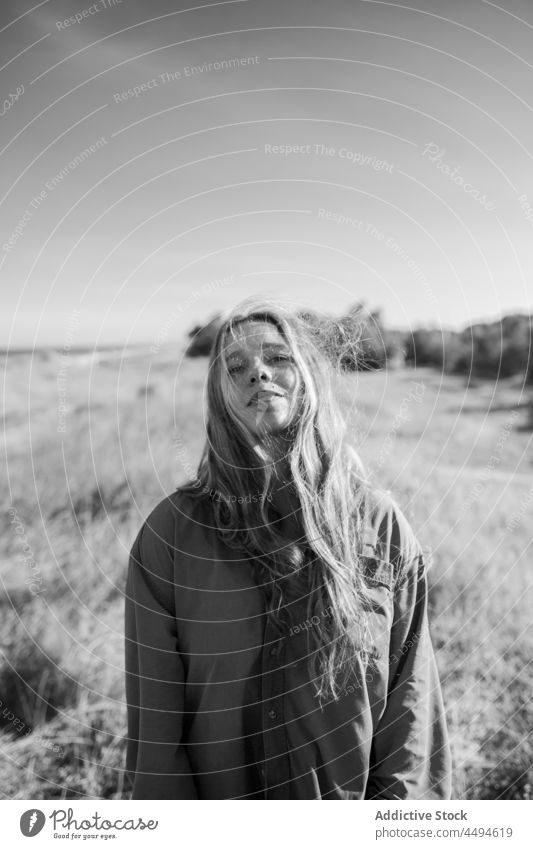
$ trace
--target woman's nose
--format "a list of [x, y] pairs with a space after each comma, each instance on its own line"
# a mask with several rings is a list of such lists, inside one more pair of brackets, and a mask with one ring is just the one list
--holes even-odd
[[249, 377], [249, 381], [252, 385], [258, 381], [267, 381], [271, 378], [271, 374], [268, 368], [262, 362], [256, 361], [253, 365], [250, 370]]

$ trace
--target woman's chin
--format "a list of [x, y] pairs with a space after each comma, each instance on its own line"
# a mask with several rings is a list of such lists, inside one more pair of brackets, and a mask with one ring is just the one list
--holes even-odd
[[285, 432], [288, 426], [288, 422], [284, 419], [270, 419], [266, 417], [259, 422], [255, 424], [256, 432], [259, 436], [275, 436], [280, 435]]

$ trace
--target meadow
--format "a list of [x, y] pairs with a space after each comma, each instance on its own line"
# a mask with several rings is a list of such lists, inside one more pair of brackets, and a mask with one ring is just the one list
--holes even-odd
[[[122, 798], [126, 724], [123, 664], [123, 598], [129, 549], [142, 522], [156, 503], [194, 472], [203, 440], [203, 391], [207, 360], [183, 358], [177, 349], [163, 349], [156, 354], [140, 348], [124, 359], [43, 352], [4, 355], [0, 366], [5, 400], [2, 463], [6, 483], [2, 490], [0, 568], [0, 793], [2, 798]], [[533, 470], [531, 405], [518, 378], [477, 382], [427, 369], [403, 369], [346, 375], [338, 379], [353, 441], [375, 483], [393, 491], [431, 560], [430, 623], [443, 687], [454, 758], [454, 799], [533, 799], [533, 720], [531, 531], [533, 514]]]

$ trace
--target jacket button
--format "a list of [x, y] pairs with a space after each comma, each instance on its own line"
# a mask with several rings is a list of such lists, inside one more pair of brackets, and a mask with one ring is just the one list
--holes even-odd
[[276, 710], [274, 709], [270, 709], [268, 713], [269, 718], [272, 720], [276, 719], [278, 715]]
[[279, 652], [279, 648], [276, 646], [275, 646], [270, 649], [270, 656], [277, 656]]

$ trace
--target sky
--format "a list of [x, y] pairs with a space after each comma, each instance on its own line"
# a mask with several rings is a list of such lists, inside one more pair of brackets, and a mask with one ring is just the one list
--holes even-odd
[[170, 343], [191, 326], [259, 292], [295, 308], [305, 307], [339, 315], [358, 302], [380, 312], [388, 327], [440, 326], [457, 328], [517, 311], [532, 312], [533, 220], [533, 7], [526, 0], [398, 3], [373, 0], [231, 0], [227, 2], [111, 0], [43, 0], [19, 0], [1, 5], [0, 204], [0, 348]]

